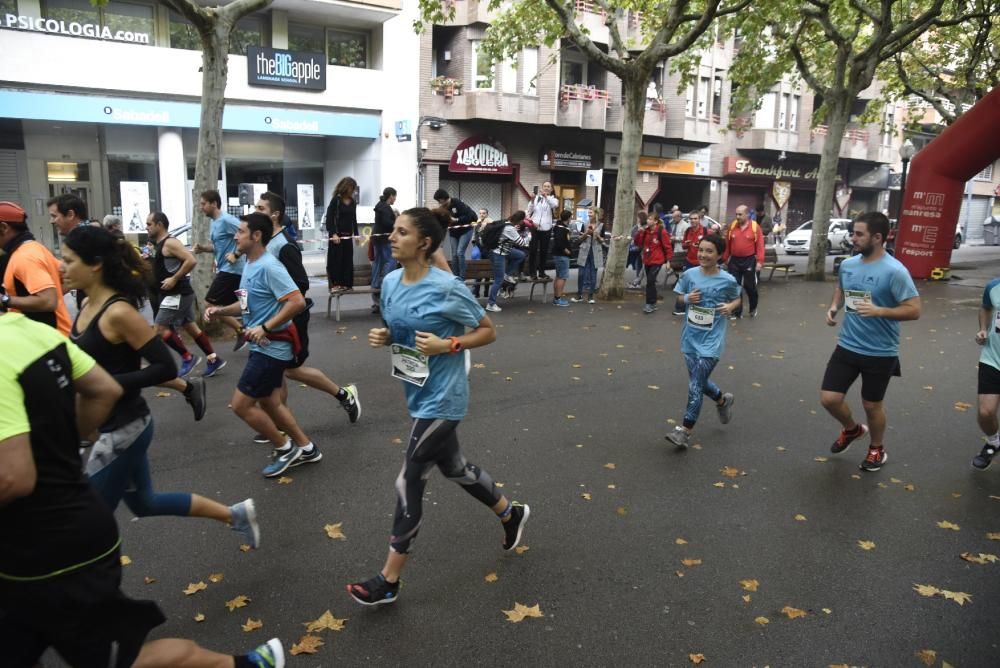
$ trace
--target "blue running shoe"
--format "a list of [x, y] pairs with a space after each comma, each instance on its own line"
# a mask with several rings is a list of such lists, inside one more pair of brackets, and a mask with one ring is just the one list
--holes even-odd
[[260, 532], [253, 500], [248, 499], [240, 503], [230, 506], [231, 517], [230, 524], [230, 528], [234, 531], [238, 532], [244, 537], [245, 543], [254, 549], [258, 548], [260, 543]]
[[212, 377], [220, 370], [226, 366], [227, 362], [223, 359], [217, 356], [214, 361], [210, 360], [207, 362], [203, 377]]
[[285, 668], [285, 659], [284, 648], [279, 638], [273, 638], [266, 643], [259, 646], [247, 654], [247, 659], [255, 666], [259, 668]]
[[285, 451], [274, 450], [273, 455], [273, 461], [263, 468], [262, 473], [265, 477], [276, 477], [281, 475], [301, 457], [303, 449], [290, 443], [290, 448]]
[[187, 360], [183, 360], [178, 372], [178, 377], [183, 377], [189, 374], [203, 359], [199, 356], [193, 355]]

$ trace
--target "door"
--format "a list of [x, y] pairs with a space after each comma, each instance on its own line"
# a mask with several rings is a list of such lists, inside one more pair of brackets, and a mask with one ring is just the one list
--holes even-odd
[[553, 185], [554, 193], [559, 202], [558, 206], [553, 215], [557, 217], [563, 210], [576, 211], [577, 194], [577, 186]]
[[[80, 198], [87, 206], [88, 213], [94, 214], [90, 210], [89, 193], [90, 187], [90, 183], [72, 182], [49, 182], [49, 197], [56, 197], [63, 194], [71, 194]], [[55, 227], [50, 225], [52, 236], [52, 240], [51, 247], [58, 256], [61, 243], [61, 239]]]

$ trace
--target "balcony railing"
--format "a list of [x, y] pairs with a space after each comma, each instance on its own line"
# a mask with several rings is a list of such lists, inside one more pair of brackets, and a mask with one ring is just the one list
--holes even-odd
[[594, 0], [576, 0], [575, 7], [577, 13], [585, 12], [600, 15], [602, 19], [606, 16], [604, 11]]
[[[870, 134], [868, 130], [856, 128], [849, 128], [845, 131], [844, 138], [854, 143], [860, 143], [867, 144], [870, 138]], [[824, 125], [819, 125], [812, 129], [812, 135], [826, 136], [828, 133], [828, 126]]]
[[610, 101], [609, 91], [600, 89], [593, 86], [586, 86], [578, 84], [562, 84], [560, 91], [560, 103], [565, 106], [572, 100], [581, 100], [586, 101], [601, 100]]

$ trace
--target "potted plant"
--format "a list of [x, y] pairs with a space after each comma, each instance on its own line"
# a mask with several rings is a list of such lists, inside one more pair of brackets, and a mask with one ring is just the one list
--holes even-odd
[[461, 94], [463, 83], [461, 80], [454, 79], [443, 75], [439, 75], [430, 80], [430, 86], [437, 94], [443, 94], [447, 97], [451, 97], [455, 94]]

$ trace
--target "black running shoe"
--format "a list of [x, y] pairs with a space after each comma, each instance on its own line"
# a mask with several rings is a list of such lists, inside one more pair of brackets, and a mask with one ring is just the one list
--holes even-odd
[[869, 447], [867, 456], [858, 467], [863, 471], [872, 472], [878, 471], [887, 462], [887, 455], [882, 447]]
[[979, 470], [985, 470], [989, 468], [997, 451], [997, 448], [987, 443], [984, 446], [980, 454], [973, 458], [972, 463], [973, 467]]
[[237, 352], [243, 349], [248, 345], [249, 341], [244, 335], [243, 330], [240, 330], [236, 335], [233, 348], [233, 352]]
[[511, 502], [512, 509], [510, 519], [502, 524], [505, 534], [505, 539], [503, 545], [504, 551], [511, 551], [520, 544], [524, 527], [530, 515], [530, 507], [516, 502]]
[[838, 454], [846, 451], [853, 441], [861, 437], [868, 432], [868, 427], [863, 424], [858, 424], [854, 432], [850, 432], [842, 430], [835, 442], [832, 445], [830, 451], [835, 454]]
[[199, 421], [204, 417], [206, 410], [206, 386], [203, 378], [199, 377], [194, 377], [187, 379], [190, 388], [190, 392], [185, 394], [185, 400], [191, 405], [194, 415], [195, 421]]
[[397, 599], [400, 583], [388, 583], [380, 572], [376, 577], [362, 583], [353, 583], [346, 586], [347, 591], [354, 600], [363, 605], [370, 606], [392, 603]]
[[343, 409], [347, 412], [351, 424], [356, 423], [361, 415], [361, 406], [359, 394], [357, 387], [352, 383], [341, 388], [347, 393], [347, 398], [340, 402]]

